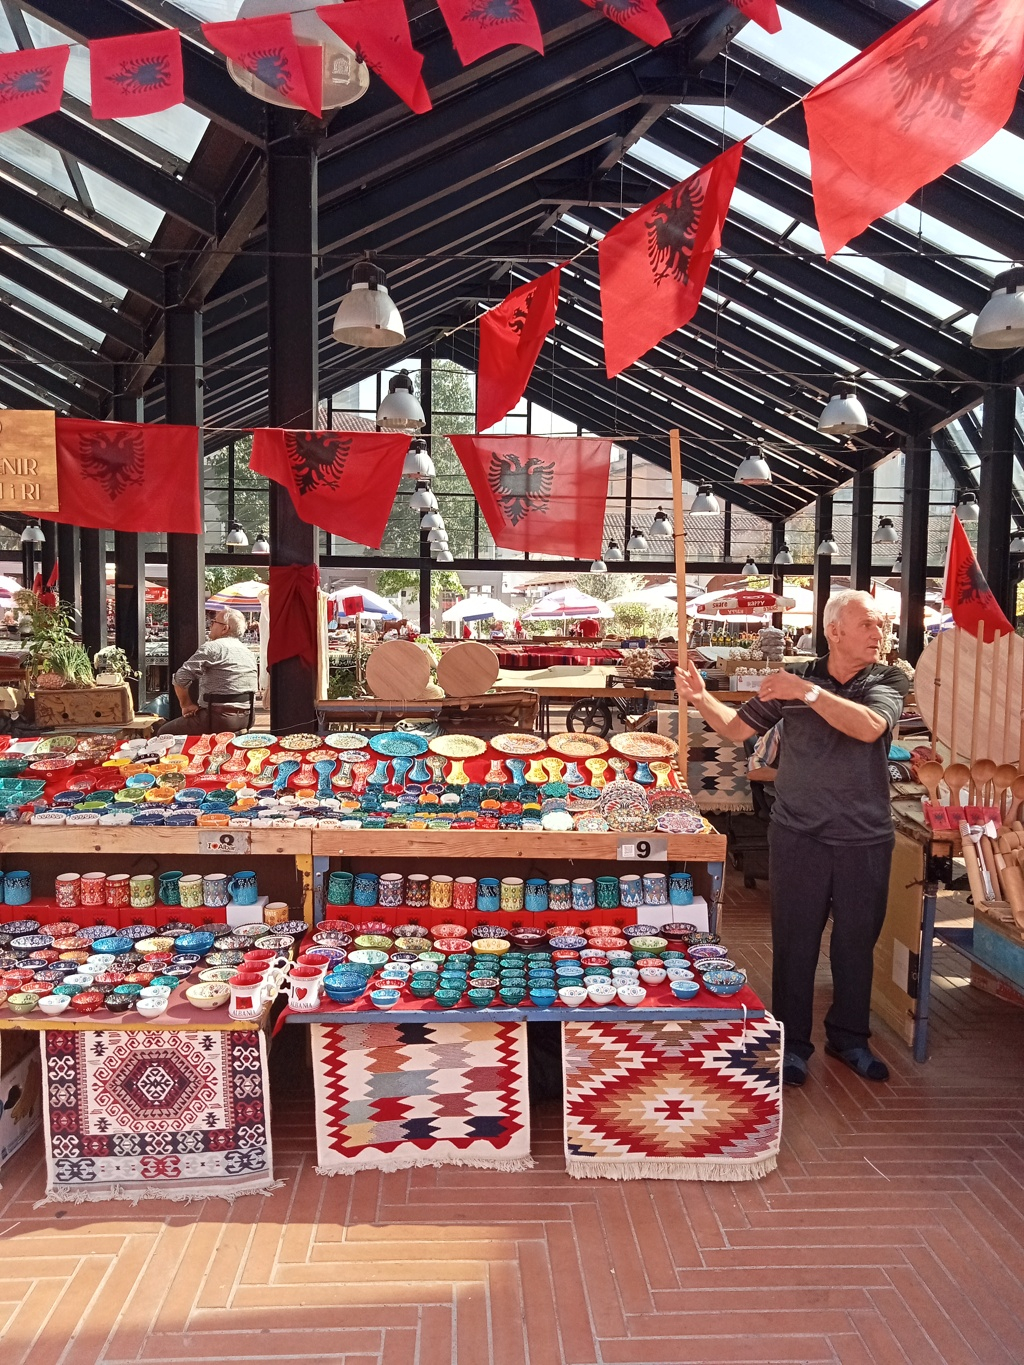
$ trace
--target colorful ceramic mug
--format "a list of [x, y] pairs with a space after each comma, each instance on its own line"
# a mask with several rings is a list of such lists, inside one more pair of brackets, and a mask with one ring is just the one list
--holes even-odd
[[500, 907], [503, 912], [510, 913], [519, 913], [523, 911], [525, 900], [523, 879], [516, 877], [506, 877], [501, 879], [500, 890]]
[[431, 908], [438, 909], [451, 908], [453, 903], [453, 889], [454, 881], [452, 877], [446, 874], [437, 874], [432, 876], [430, 882], [429, 903]]
[[425, 874], [417, 873], [407, 875], [405, 888], [406, 904], [412, 908], [426, 908], [430, 903], [430, 894], [429, 877]]
[[531, 878], [526, 881], [524, 899], [525, 911], [533, 913], [542, 913], [548, 911], [548, 887], [547, 880], [543, 878]]
[[377, 874], [369, 872], [358, 872], [354, 878], [353, 895], [354, 905], [365, 908], [376, 906], [378, 902], [379, 886], [379, 878]]
[[549, 910], [554, 911], [567, 911], [572, 909], [572, 894], [570, 881], [565, 878], [550, 878], [548, 884]]
[[353, 886], [353, 874], [347, 871], [339, 870], [331, 872], [328, 883], [327, 896], [327, 904], [341, 906], [352, 904]]
[[32, 896], [31, 877], [29, 872], [24, 870], [7, 872], [4, 876], [4, 897], [6, 905], [23, 905], [28, 903]]
[[127, 907], [130, 902], [129, 874], [114, 874], [106, 876], [105, 883], [105, 902], [108, 907]]
[[201, 908], [204, 904], [204, 893], [203, 876], [196, 874], [190, 874], [180, 877], [178, 884], [180, 903], [183, 908]]
[[178, 884], [184, 874], [180, 871], [169, 871], [159, 875], [159, 898], [161, 903], [168, 906], [177, 906], [181, 904]]
[[207, 907], [214, 908], [226, 907], [229, 901], [228, 880], [227, 874], [219, 873], [203, 875], [202, 882], [202, 904]]
[[477, 879], [470, 876], [461, 876], [456, 878], [453, 885], [452, 908], [457, 910], [470, 911], [476, 908], [477, 898]]
[[255, 871], [246, 870], [235, 873], [228, 881], [228, 890], [230, 898], [236, 905], [253, 905], [257, 903], [258, 897], [258, 890], [257, 875]]
[[58, 907], [64, 909], [76, 907], [81, 904], [81, 875], [76, 873], [62, 873], [55, 878], [55, 899]]
[[572, 908], [576, 911], [592, 911], [595, 907], [595, 886], [592, 878], [574, 878], [571, 885]]
[[689, 873], [681, 872], [672, 872], [669, 878], [669, 902], [673, 905], [689, 905], [693, 903], [693, 886], [692, 877]]
[[487, 913], [497, 912], [500, 907], [500, 884], [497, 878], [489, 877], [481, 877], [477, 882], [476, 905], [478, 910]]
[[90, 872], [82, 875], [80, 886], [80, 903], [85, 906], [97, 906], [104, 905], [106, 901], [106, 874], [99, 872]]
[[380, 874], [378, 891], [379, 903], [381, 907], [394, 908], [402, 905], [404, 901], [405, 880], [403, 874], [392, 872]]
[[153, 874], [138, 874], [131, 876], [129, 884], [129, 897], [130, 905], [135, 908], [148, 908], [156, 905], [156, 883]]

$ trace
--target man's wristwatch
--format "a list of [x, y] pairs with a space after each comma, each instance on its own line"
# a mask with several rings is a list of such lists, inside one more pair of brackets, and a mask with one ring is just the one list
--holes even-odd
[[820, 686], [813, 685], [805, 695], [804, 700], [806, 705], [811, 706], [817, 701], [821, 694]]

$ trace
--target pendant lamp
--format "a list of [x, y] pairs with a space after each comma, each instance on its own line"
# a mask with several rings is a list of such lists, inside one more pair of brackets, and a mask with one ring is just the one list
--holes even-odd
[[437, 499], [427, 483], [421, 480], [417, 484], [416, 488], [410, 499], [410, 505], [413, 510], [421, 512], [427, 512], [436, 511], [438, 507]]
[[1017, 267], [995, 277], [991, 295], [978, 317], [972, 336], [972, 347], [983, 349], [1015, 349], [1024, 345], [1024, 269]]
[[873, 534], [872, 538], [873, 544], [892, 544], [897, 543], [899, 538], [891, 518], [883, 516], [879, 519], [879, 524]]
[[422, 408], [415, 396], [413, 383], [408, 371], [403, 369], [389, 380], [389, 390], [382, 400], [377, 411], [377, 425], [387, 430], [412, 431], [420, 431], [425, 424], [425, 416]]
[[245, 532], [237, 521], [231, 521], [229, 529], [225, 538], [225, 545], [229, 548], [243, 548], [248, 547], [249, 541]]
[[405, 332], [401, 317], [385, 286], [386, 277], [383, 271], [368, 259], [358, 262], [353, 268], [350, 289], [341, 299], [333, 325], [333, 338], [341, 344], [371, 348], [381, 348], [397, 345], [405, 341]]
[[744, 564], [741, 572], [747, 577], [757, 577], [761, 575], [757, 565], [749, 556]]
[[440, 514], [437, 510], [430, 510], [420, 519], [420, 529], [426, 531], [437, 529], [444, 530], [444, 521]]
[[604, 559], [608, 562], [622, 562], [624, 557], [622, 550], [614, 539], [609, 539], [605, 552]]
[[606, 561], [599, 559], [592, 562], [589, 572], [597, 574], [604, 574], [608, 573]]
[[661, 537], [673, 537], [673, 526], [666, 512], [659, 506], [654, 516], [650, 529], [650, 534]]
[[402, 476], [429, 480], [436, 476], [435, 466], [430, 456], [427, 442], [422, 438], [418, 438], [411, 443], [404, 462]]
[[710, 485], [704, 484], [699, 486], [698, 491], [689, 510], [692, 515], [717, 515], [720, 511], [720, 505]]
[[253, 543], [252, 548], [253, 553], [258, 554], [270, 554], [270, 544], [264, 532], [261, 531], [257, 533], [257, 537]]
[[20, 542], [22, 545], [29, 544], [40, 544], [45, 543], [46, 538], [38, 522], [34, 521], [29, 523], [23, 530], [20, 536]]
[[1010, 541], [1009, 550], [1010, 554], [1015, 555], [1024, 555], [1024, 533], [1018, 528]]
[[831, 532], [827, 532], [817, 548], [817, 555], [821, 557], [831, 557], [839, 554], [839, 547]]
[[649, 545], [644, 535], [639, 529], [634, 527], [626, 546], [627, 551], [631, 553], [646, 553], [649, 549]]
[[793, 558], [788, 545], [784, 542], [779, 551], [774, 558], [773, 565], [782, 567], [790, 566], [794, 563]]
[[[293, 33], [300, 46], [314, 46], [320, 49], [322, 74], [321, 97], [323, 111], [340, 108], [356, 101], [366, 93], [370, 84], [370, 70], [327, 24], [320, 20], [309, 0], [243, 0], [234, 17], [238, 19], [251, 19], [284, 14], [290, 14]], [[241, 63], [227, 59], [227, 71], [232, 80], [249, 94], [264, 102], [292, 109], [300, 107], [269, 84], [260, 80]]]
[[772, 482], [772, 474], [759, 444], [751, 454], [747, 455], [741, 462], [733, 478], [736, 483], [749, 486], [769, 484]]
[[956, 507], [956, 511], [961, 523], [975, 522], [979, 520], [980, 509], [974, 493], [966, 493]]
[[448, 549], [443, 549], [436, 555], [435, 559], [437, 563], [453, 563], [454, 558]]
[[857, 394], [856, 384], [848, 380], [838, 380], [833, 387], [831, 395], [822, 412], [817, 428], [820, 433], [838, 436], [844, 436], [862, 433], [868, 429], [869, 424], [866, 412]]

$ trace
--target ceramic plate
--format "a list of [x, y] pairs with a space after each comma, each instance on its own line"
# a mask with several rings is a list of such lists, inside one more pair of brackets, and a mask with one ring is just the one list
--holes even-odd
[[78, 745], [78, 737], [70, 735], [54, 735], [39, 739], [34, 752], [38, 755], [51, 754], [67, 754], [75, 750]]
[[426, 740], [419, 734], [397, 732], [390, 732], [372, 736], [369, 740], [369, 746], [374, 752], [392, 757], [407, 756], [417, 756], [427, 751], [428, 745]]
[[352, 732], [332, 732], [324, 736], [322, 742], [330, 748], [337, 750], [363, 749], [368, 744], [368, 735]]
[[36, 757], [27, 771], [31, 773], [46, 773], [60, 771], [75, 768], [76, 760], [71, 757], [55, 754], [51, 756]]
[[486, 752], [487, 744], [479, 738], [462, 734], [451, 734], [438, 736], [429, 741], [429, 750], [446, 758], [457, 759], [463, 759], [478, 756]]
[[532, 755], [544, 752], [547, 748], [547, 741], [539, 736], [524, 732], [510, 732], [495, 736], [490, 741], [491, 747], [500, 753], [510, 755]]
[[666, 758], [674, 756], [678, 750], [678, 744], [668, 737], [649, 732], [634, 732], [613, 736], [609, 742], [612, 749], [617, 753], [629, 758], [639, 759]]
[[268, 733], [252, 732], [233, 736], [232, 743], [235, 748], [246, 750], [256, 748], [268, 748], [278, 743], [275, 735]]
[[570, 758], [598, 756], [608, 751], [609, 745], [607, 741], [597, 736], [585, 733], [564, 732], [552, 736], [548, 742], [548, 747], [556, 754]]
[[[304, 752], [319, 747], [321, 742], [318, 736], [307, 733], [284, 736], [276, 741], [278, 748], [290, 752]], [[272, 736], [262, 735], [260, 741], [269, 740], [275, 742]]]
[[236, 966], [243, 961], [243, 954], [239, 951], [222, 951], [207, 953], [206, 960], [208, 965], [212, 967], [229, 966]]
[[267, 927], [274, 931], [283, 934], [294, 935], [303, 934], [310, 928], [305, 921], [294, 920], [278, 923]]

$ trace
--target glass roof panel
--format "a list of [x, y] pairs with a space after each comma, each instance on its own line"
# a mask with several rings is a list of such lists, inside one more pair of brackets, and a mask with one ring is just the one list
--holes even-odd
[[80, 170], [97, 211], [145, 241], [151, 241], [164, 218], [163, 211], [146, 200], [85, 166], [81, 166]]
[[16, 242], [30, 244], [25, 254], [36, 258], [41, 267], [45, 270], [47, 262], [51, 262], [70, 275], [77, 276], [92, 285], [104, 295], [114, 299], [123, 299], [128, 292], [124, 287], [65, 253], [52, 247], [39, 245], [35, 236], [0, 217], [0, 233]]
[[14, 129], [0, 134], [0, 160], [69, 196], [74, 197], [74, 187], [59, 152], [24, 129]]
[[50, 321], [74, 339], [80, 341], [84, 340], [99, 344], [105, 340], [106, 333], [92, 327], [77, 317], [67, 313], [49, 301], [9, 280], [3, 275], [3, 257], [0, 253], [0, 293], [22, 301], [27, 305], [26, 311], [41, 321]]

